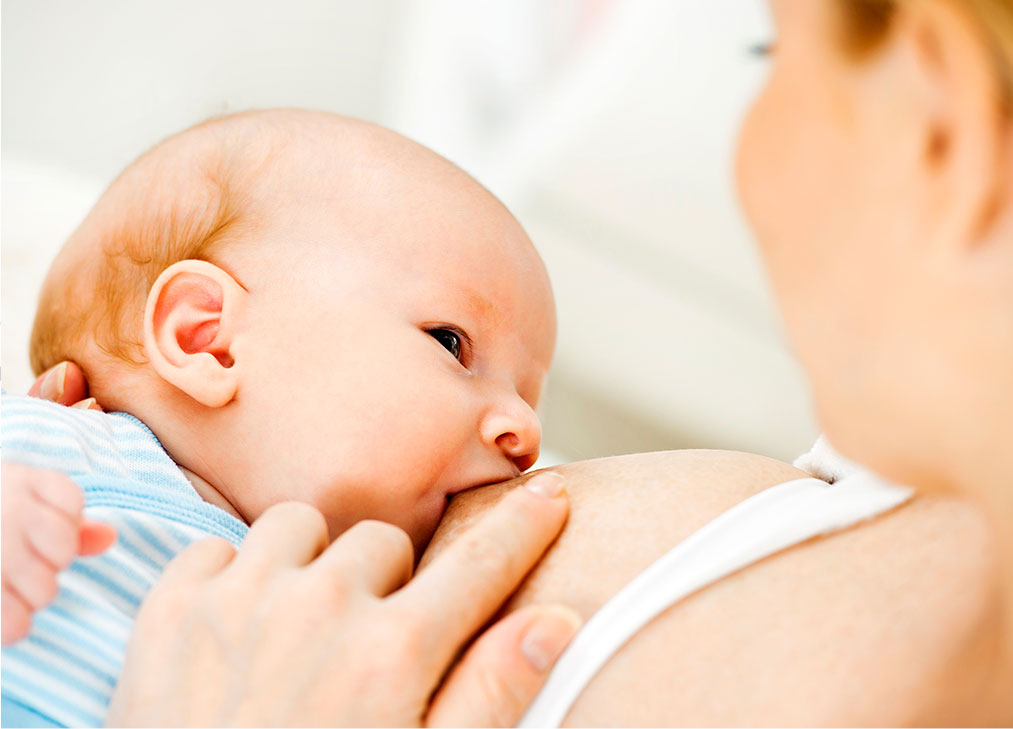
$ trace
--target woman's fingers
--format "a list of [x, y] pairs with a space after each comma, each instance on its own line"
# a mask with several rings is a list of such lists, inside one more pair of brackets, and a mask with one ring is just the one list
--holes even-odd
[[[178, 723], [205, 725], [268, 723], [275, 725], [416, 725], [427, 713], [433, 693], [462, 645], [487, 621], [561, 529], [568, 510], [559, 479], [544, 477], [529, 480], [545, 492], [521, 488], [507, 496], [476, 528], [437, 558], [421, 576], [385, 599], [375, 600], [407, 579], [413, 562], [408, 537], [392, 526], [367, 522], [357, 526], [314, 560], [327, 541], [323, 518], [306, 504], [285, 504], [268, 509], [254, 525], [235, 558], [222, 569], [234, 550], [210, 539], [190, 546], [170, 564], [140, 610], [107, 721], [138, 725]], [[446, 685], [433, 719], [443, 723], [508, 723], [518, 717], [574, 627], [572, 615], [529, 611], [503, 621], [474, 645]], [[334, 600], [336, 586], [352, 599]]]
[[51, 368], [38, 377], [27, 394], [64, 405], [71, 405], [88, 397], [88, 387], [84, 373], [79, 366], [72, 362], [64, 361]]
[[247, 571], [264, 575], [280, 567], [301, 567], [315, 559], [329, 544], [327, 525], [320, 511], [311, 505], [300, 502], [290, 501], [275, 505], [266, 510], [253, 524], [243, 542], [242, 548], [230, 567], [234, 571]]
[[404, 602], [406, 608], [431, 618], [428, 637], [431, 647], [428, 659], [440, 669], [448, 665], [459, 647], [483, 625], [516, 587], [560, 532], [568, 511], [568, 502], [563, 496], [563, 479], [550, 471], [535, 475], [523, 485], [510, 492], [478, 523], [453, 543], [407, 586], [389, 599], [393, 602]]
[[501, 620], [483, 634], [467, 652], [445, 681], [433, 701], [426, 722], [428, 726], [475, 726], [506, 727], [515, 725], [543, 685], [553, 664], [582, 624], [580, 616], [574, 610], [561, 606], [529, 606]]
[[328, 539], [326, 523], [319, 511], [310, 505], [299, 502], [286, 502], [269, 507], [252, 525], [238, 552], [228, 541], [220, 538], [206, 538], [191, 544], [170, 562], [158, 584], [165, 585], [199, 581], [218, 575], [227, 567], [234, 573], [245, 573], [246, 577], [265, 578], [280, 568], [304, 566], [313, 560], [327, 545]]
[[102, 412], [103, 408], [97, 403], [96, 399], [88, 396], [88, 385], [83, 370], [73, 362], [65, 361], [51, 368], [38, 377], [29, 390], [29, 395], [79, 409], [88, 409]]
[[321, 572], [319, 579], [334, 579], [337, 575], [342, 579], [359, 585], [377, 597], [384, 597], [402, 586], [410, 579], [414, 565], [413, 547], [410, 537], [399, 527], [381, 521], [365, 520], [356, 524], [345, 532], [314, 562], [309, 567], [310, 572]]
[[227, 540], [220, 537], [207, 537], [192, 543], [173, 558], [166, 567], [154, 588], [163, 591], [170, 591], [182, 585], [197, 583], [219, 574], [236, 557], [236, 548]]

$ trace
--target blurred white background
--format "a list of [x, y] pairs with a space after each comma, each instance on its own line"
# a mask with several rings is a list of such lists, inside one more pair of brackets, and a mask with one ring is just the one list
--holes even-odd
[[762, 82], [766, 63], [748, 52], [772, 33], [762, 0], [16, 0], [3, 0], [2, 31], [2, 374], [7, 391], [24, 391], [30, 382], [26, 345], [39, 284], [55, 251], [116, 173], [157, 140], [213, 115], [250, 108], [289, 106], [328, 110], [380, 122], [424, 143], [461, 165], [503, 198], [531, 235], [550, 268], [560, 314], [558, 353], [544, 407], [545, 445], [556, 459], [575, 459], [638, 451], [688, 447], [735, 448], [789, 459], [808, 448], [816, 432], [802, 375], [783, 341], [759, 263], [737, 204], [733, 184], [734, 138], [750, 98]]

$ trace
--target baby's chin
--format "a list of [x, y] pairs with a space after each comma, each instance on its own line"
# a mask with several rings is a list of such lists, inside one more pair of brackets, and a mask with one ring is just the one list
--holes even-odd
[[420, 504], [413, 525], [407, 531], [413, 543], [415, 564], [417, 566], [422, 556], [437, 530], [448, 505], [448, 499], [444, 497], [437, 499], [432, 499], [431, 503]]

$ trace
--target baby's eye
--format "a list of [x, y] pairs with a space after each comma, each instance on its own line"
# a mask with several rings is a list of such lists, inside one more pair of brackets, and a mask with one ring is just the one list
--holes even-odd
[[749, 54], [755, 57], [766, 59], [770, 58], [774, 54], [776, 47], [776, 43], [772, 40], [752, 44], [747, 49]]
[[462, 359], [462, 336], [457, 332], [453, 330], [445, 328], [435, 328], [426, 331], [439, 343], [459, 361]]

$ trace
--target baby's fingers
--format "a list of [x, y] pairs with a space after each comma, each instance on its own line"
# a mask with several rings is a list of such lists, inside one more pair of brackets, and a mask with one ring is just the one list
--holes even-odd
[[115, 528], [105, 523], [85, 519], [82, 523], [80, 529], [78, 554], [82, 556], [91, 556], [105, 551], [116, 541], [117, 535]]
[[31, 626], [31, 616], [32, 610], [22, 598], [4, 584], [0, 601], [0, 641], [5, 645], [19, 640], [27, 635]]
[[63, 512], [47, 503], [36, 501], [30, 501], [27, 506], [24, 520], [25, 536], [30, 550], [57, 569], [61, 569], [69, 565], [79, 551], [79, 526]]
[[7, 585], [16, 591], [32, 610], [37, 610], [46, 606], [54, 600], [58, 592], [57, 576], [57, 569], [43, 559], [27, 549], [19, 557], [5, 576]]
[[84, 495], [79, 486], [64, 474], [56, 472], [39, 470], [32, 473], [31, 489], [35, 496], [37, 501], [42, 502], [63, 514], [74, 526], [76, 532], [85, 503]]

